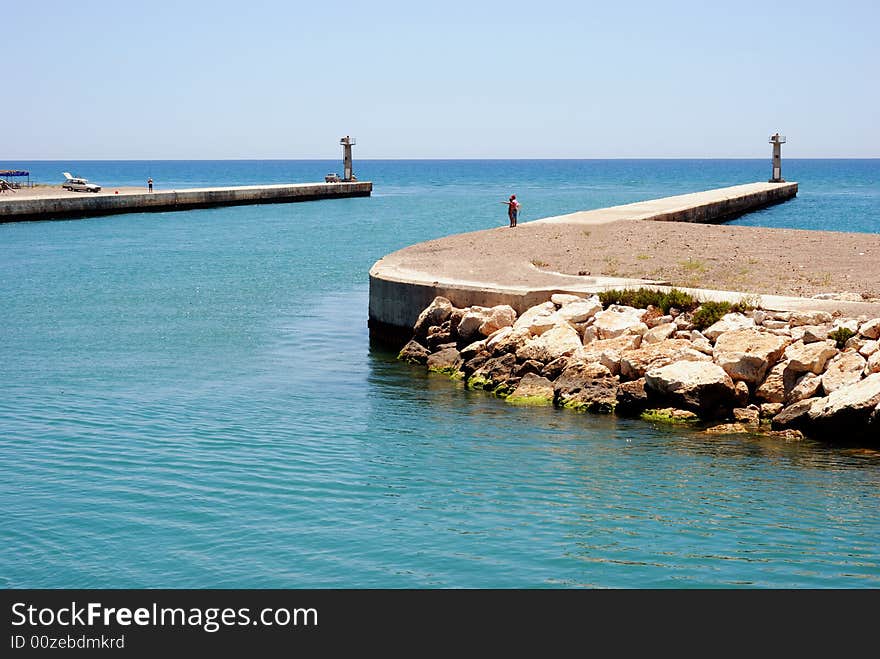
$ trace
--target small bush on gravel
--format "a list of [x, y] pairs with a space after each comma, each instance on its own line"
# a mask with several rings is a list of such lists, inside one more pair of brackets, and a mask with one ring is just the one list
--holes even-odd
[[841, 350], [844, 349], [846, 342], [856, 334], [849, 328], [841, 326], [836, 331], [828, 333], [828, 337], [836, 341], [837, 348]]
[[669, 312], [669, 309], [673, 307], [682, 311], [690, 311], [694, 309], [699, 305], [698, 301], [689, 294], [680, 290], [672, 288], [665, 296], [660, 306], [665, 314]]
[[702, 330], [710, 326], [722, 318], [726, 314], [731, 312], [732, 308], [731, 303], [724, 301], [720, 302], [708, 301], [702, 303], [698, 310], [693, 314], [692, 323], [698, 330]]
[[749, 295], [743, 297], [737, 302], [730, 307], [730, 312], [740, 313], [744, 314], [760, 307], [760, 296]]

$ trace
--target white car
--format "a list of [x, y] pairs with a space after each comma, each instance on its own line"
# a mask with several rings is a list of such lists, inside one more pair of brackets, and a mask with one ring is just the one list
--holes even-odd
[[102, 189], [100, 185], [90, 183], [87, 179], [83, 178], [73, 177], [69, 172], [62, 172], [66, 180], [64, 184], [62, 184], [62, 188], [72, 191], [91, 192], [97, 193]]

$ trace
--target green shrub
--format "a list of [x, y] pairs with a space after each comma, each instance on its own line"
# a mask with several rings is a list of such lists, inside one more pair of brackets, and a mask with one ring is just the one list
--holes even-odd
[[754, 310], [760, 306], [760, 296], [751, 295], [742, 297], [740, 300], [731, 306], [730, 312], [743, 313]]
[[668, 313], [670, 308], [674, 307], [686, 311], [695, 308], [698, 303], [693, 297], [686, 293], [674, 288], [667, 292], [659, 290], [643, 288], [637, 289], [615, 289], [604, 291], [599, 293], [600, 300], [605, 308], [613, 304], [641, 308], [652, 306], [662, 309], [664, 314]]
[[707, 301], [702, 303], [694, 314], [691, 322], [698, 330], [702, 330], [710, 326], [722, 318], [726, 314], [731, 312], [732, 306], [729, 302], [723, 301], [721, 302]]
[[846, 327], [841, 326], [836, 330], [828, 334], [828, 337], [836, 341], [837, 348], [842, 350], [845, 346], [846, 342], [855, 335], [855, 332]]
[[694, 309], [699, 305], [698, 301], [689, 294], [678, 289], [672, 288], [665, 296], [661, 303], [655, 306], [660, 306], [665, 314], [668, 313], [670, 308], [675, 308], [684, 311], [689, 311]]
[[612, 289], [603, 291], [598, 294], [603, 307], [606, 308], [614, 304], [629, 306], [635, 292], [631, 289], [626, 289], [622, 290], [616, 289]]

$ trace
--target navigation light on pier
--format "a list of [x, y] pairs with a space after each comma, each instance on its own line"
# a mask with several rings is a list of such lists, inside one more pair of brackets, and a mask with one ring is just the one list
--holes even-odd
[[344, 172], [343, 181], [355, 181], [357, 180], [353, 173], [352, 166], [352, 151], [351, 147], [356, 143], [356, 139], [349, 136], [346, 136], [340, 139], [340, 143], [343, 147]]
[[773, 144], [772, 163], [772, 176], [769, 182], [773, 183], [780, 182], [784, 182], [781, 173], [781, 144], [786, 143], [786, 136], [781, 136], [778, 132], [769, 137], [769, 143]]

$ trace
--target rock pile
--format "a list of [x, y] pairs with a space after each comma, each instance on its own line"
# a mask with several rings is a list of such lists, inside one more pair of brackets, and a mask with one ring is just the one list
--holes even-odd
[[413, 329], [413, 339], [400, 351], [399, 358], [464, 381], [469, 389], [483, 389], [516, 404], [545, 404], [591, 412], [642, 415], [649, 419], [723, 421], [714, 432], [743, 432], [769, 426], [784, 437], [811, 435], [840, 440], [880, 441], [880, 318], [847, 319], [820, 312], [780, 312], [758, 309], [744, 313], [729, 313], [701, 332], [692, 323], [693, 314], [616, 305], [604, 308], [598, 296], [586, 297], [558, 294], [518, 316], [511, 306], [455, 308], [447, 298], [437, 297], [420, 315]]

